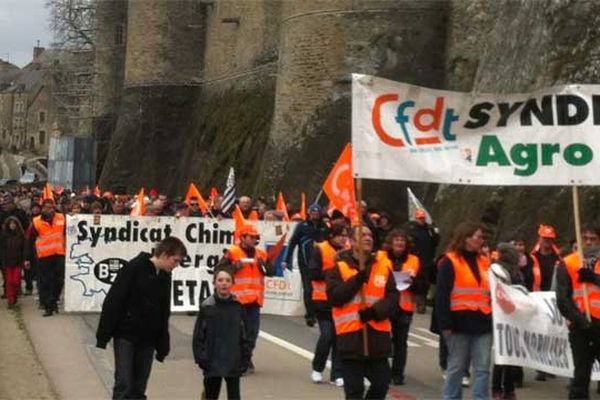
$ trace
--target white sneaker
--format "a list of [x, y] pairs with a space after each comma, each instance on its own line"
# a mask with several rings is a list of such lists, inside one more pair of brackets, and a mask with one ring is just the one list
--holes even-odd
[[339, 387], [343, 387], [344, 386], [344, 382], [343, 378], [337, 378], [334, 383], [335, 385], [335, 386]]
[[311, 374], [311, 379], [313, 383], [320, 383], [323, 381], [323, 377], [321, 372], [315, 371], [313, 370]]
[[470, 381], [469, 377], [466, 377], [466, 376], [462, 378], [462, 386], [465, 387], [469, 387], [470, 385]]

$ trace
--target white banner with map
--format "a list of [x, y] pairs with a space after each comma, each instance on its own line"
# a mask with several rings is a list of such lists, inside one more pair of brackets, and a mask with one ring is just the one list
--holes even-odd
[[[157, 243], [168, 236], [176, 236], [184, 242], [189, 254], [172, 275], [171, 311], [196, 311], [200, 301], [211, 295], [213, 290], [212, 281], [214, 268], [225, 252], [233, 243], [234, 220], [227, 219], [111, 216], [76, 215], [67, 217], [67, 245], [65, 283], [65, 312], [99, 312], [105, 297], [120, 268], [140, 252], [150, 252]], [[281, 269], [280, 262], [286, 250], [286, 246], [275, 263], [276, 275], [265, 280], [265, 303], [262, 312], [279, 315], [295, 316], [304, 314], [300, 274], [295, 263], [292, 271]], [[284, 233], [289, 232], [286, 241], [291, 236], [295, 223], [274, 221], [256, 221], [255, 223], [261, 234], [259, 246], [267, 250], [276, 243]]]

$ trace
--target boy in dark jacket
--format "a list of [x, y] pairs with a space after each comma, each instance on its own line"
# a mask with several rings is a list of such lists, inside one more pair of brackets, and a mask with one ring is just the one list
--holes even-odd
[[195, 361], [204, 373], [204, 396], [207, 400], [219, 398], [222, 377], [227, 383], [227, 399], [240, 399], [240, 376], [248, 367], [252, 345], [245, 332], [242, 316], [242, 306], [232, 294], [231, 290], [234, 280], [234, 275], [231, 270], [224, 268], [216, 272], [214, 278], [214, 294], [202, 302], [196, 321], [193, 336], [193, 351]]
[[158, 243], [153, 255], [143, 252], [126, 264], [119, 272], [104, 301], [97, 331], [97, 347], [104, 349], [112, 337], [115, 356], [115, 382], [113, 390], [113, 399], [146, 399], [145, 392], [155, 350], [157, 361], [162, 362], [168, 354], [170, 349], [168, 325], [170, 314], [171, 273], [182, 261], [186, 254], [186, 249], [182, 242], [174, 237], [169, 237]]

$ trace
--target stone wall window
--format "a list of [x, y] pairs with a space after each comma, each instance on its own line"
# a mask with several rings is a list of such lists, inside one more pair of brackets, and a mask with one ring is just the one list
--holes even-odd
[[44, 111], [40, 111], [39, 114], [39, 123], [42, 124], [46, 122], [46, 113]]
[[30, 137], [30, 139], [29, 148], [32, 149], [35, 147], [35, 141], [34, 137]]
[[40, 130], [42, 131], [39, 131], [39, 144], [44, 146], [46, 137], [46, 132], [44, 130]]

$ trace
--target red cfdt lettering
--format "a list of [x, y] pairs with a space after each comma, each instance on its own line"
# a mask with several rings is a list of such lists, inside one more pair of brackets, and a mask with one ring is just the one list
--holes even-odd
[[[416, 103], [411, 100], [401, 102], [397, 107], [395, 119], [400, 128], [403, 138], [395, 137], [384, 129], [382, 122], [382, 108], [386, 103], [398, 101], [400, 95], [387, 93], [377, 97], [374, 103], [371, 116], [373, 128], [380, 139], [385, 143], [394, 147], [402, 147], [406, 145], [421, 145], [440, 144], [441, 140], [439, 135], [434, 135], [420, 136], [432, 131], [441, 132], [444, 139], [448, 141], [452, 141], [456, 140], [456, 135], [452, 133], [452, 124], [459, 119], [452, 108], [445, 108], [445, 101], [444, 97], [437, 97], [433, 108], [429, 108], [425, 107], [414, 110], [412, 117], [408, 110], [415, 107]], [[420, 135], [416, 136], [413, 141], [413, 135]]]

